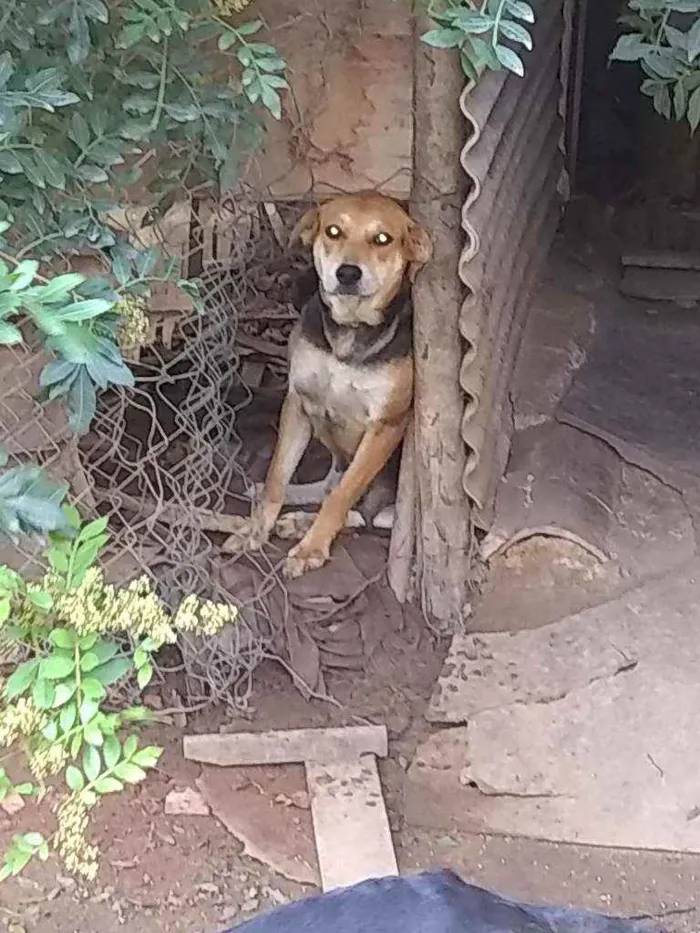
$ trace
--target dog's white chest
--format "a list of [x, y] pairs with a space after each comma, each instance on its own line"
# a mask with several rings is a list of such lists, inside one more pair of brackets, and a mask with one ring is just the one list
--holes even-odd
[[301, 398], [304, 409], [313, 423], [328, 422], [338, 425], [345, 424], [366, 425], [379, 419], [386, 407], [392, 387], [389, 375], [382, 367], [363, 367], [341, 362], [333, 356], [305, 342], [299, 342], [291, 359], [290, 376], [290, 386]]

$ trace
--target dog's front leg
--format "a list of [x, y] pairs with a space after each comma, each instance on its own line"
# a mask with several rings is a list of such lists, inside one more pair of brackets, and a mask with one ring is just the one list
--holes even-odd
[[252, 550], [260, 548], [269, 538], [284, 503], [285, 491], [310, 441], [312, 430], [310, 423], [302, 407], [300, 397], [291, 390], [285, 399], [281, 412], [278, 438], [273, 457], [265, 482], [260, 500], [253, 509], [251, 532], [248, 547]]
[[285, 575], [289, 578], [297, 577], [310, 570], [319, 568], [329, 559], [331, 546], [336, 536], [344, 528], [348, 512], [364, 493], [386, 464], [400, 442], [405, 430], [407, 419], [405, 415], [397, 422], [373, 424], [367, 429], [353, 458], [338, 485], [326, 498], [315, 521], [300, 543], [290, 551], [285, 566]]

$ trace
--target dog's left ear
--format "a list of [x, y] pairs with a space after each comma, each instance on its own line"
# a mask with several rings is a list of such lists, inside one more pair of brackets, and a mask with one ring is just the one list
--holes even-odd
[[318, 207], [314, 207], [306, 211], [301, 217], [295, 226], [290, 236], [290, 246], [299, 240], [306, 246], [311, 245], [318, 234], [320, 225], [320, 219]]
[[413, 282], [421, 268], [428, 263], [432, 256], [433, 246], [430, 234], [412, 220], [407, 229], [404, 240], [405, 255], [408, 261], [408, 270], [409, 280]]

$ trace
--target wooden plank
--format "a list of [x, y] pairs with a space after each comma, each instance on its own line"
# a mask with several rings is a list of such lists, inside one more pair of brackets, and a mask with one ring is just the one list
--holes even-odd
[[351, 885], [372, 877], [393, 876], [399, 874], [377, 767], [374, 755], [364, 755], [359, 760], [334, 760], [330, 763], [307, 762], [306, 771], [323, 891]]
[[653, 250], [655, 251], [641, 252], [622, 256], [622, 266], [629, 267], [673, 269], [700, 270], [700, 253], [692, 253], [669, 250]]
[[268, 764], [352, 759], [368, 753], [385, 758], [388, 752], [387, 732], [385, 726], [373, 726], [286, 730], [258, 733], [209, 734], [185, 736], [183, 742], [184, 757], [190, 760], [221, 766]]

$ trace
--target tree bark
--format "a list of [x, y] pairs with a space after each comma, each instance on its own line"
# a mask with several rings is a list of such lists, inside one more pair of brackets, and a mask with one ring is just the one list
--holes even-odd
[[[461, 225], [461, 213], [467, 182], [459, 161], [467, 126], [458, 103], [465, 82], [456, 53], [432, 49], [418, 40], [421, 33], [432, 26], [428, 19], [418, 16], [415, 40], [414, 99], [414, 184], [411, 202], [412, 217], [432, 234], [435, 255], [418, 277], [413, 290], [414, 326], [415, 384], [413, 447], [404, 453], [389, 575], [399, 599], [407, 597], [405, 547], [414, 523], [413, 560], [414, 593], [427, 617], [443, 631], [462, 627], [468, 602], [472, 557], [472, 528], [470, 504], [463, 485], [465, 449], [461, 434], [464, 400], [459, 380], [463, 349], [458, 320], [464, 295], [458, 272], [458, 263], [464, 242]], [[414, 501], [406, 501], [413, 487]]]

